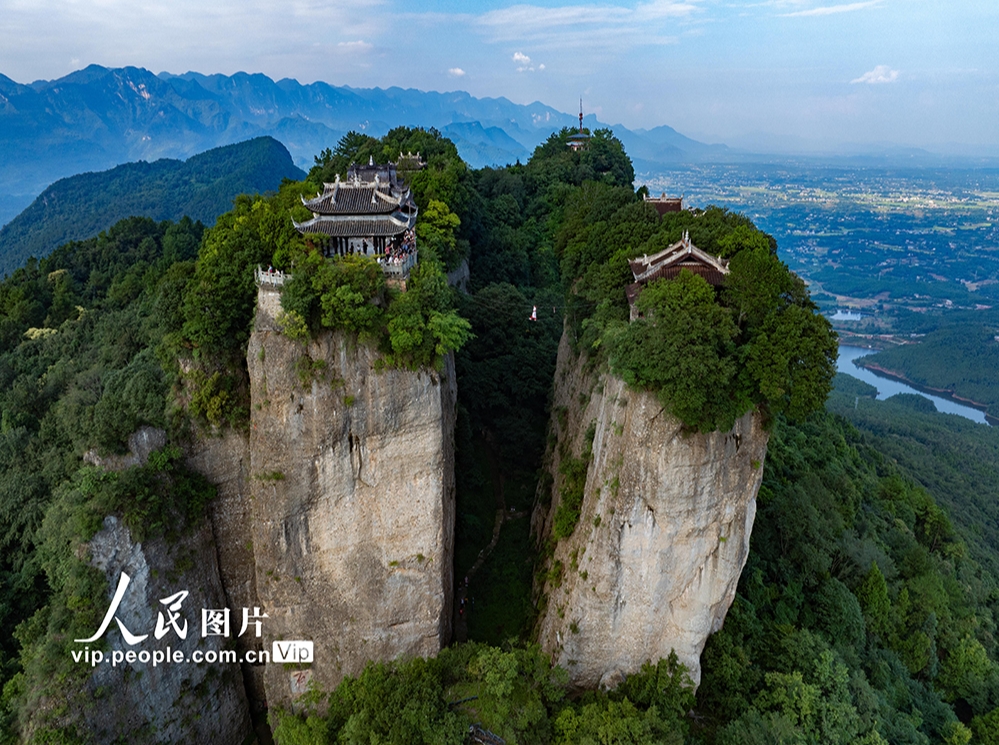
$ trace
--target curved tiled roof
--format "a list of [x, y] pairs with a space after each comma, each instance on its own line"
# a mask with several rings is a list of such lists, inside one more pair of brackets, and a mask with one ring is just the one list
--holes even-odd
[[652, 256], [646, 256], [630, 260], [629, 264], [636, 282], [646, 283], [662, 277], [676, 276], [681, 268], [687, 268], [703, 276], [714, 284], [720, 283], [721, 277], [729, 272], [727, 260], [712, 256], [694, 245], [689, 238], [689, 234], [685, 233], [681, 240]]
[[652, 256], [645, 256], [630, 260], [629, 264], [635, 281], [626, 287], [626, 295], [630, 306], [634, 304], [645, 285], [659, 279], [672, 279], [677, 277], [684, 268], [699, 275], [713, 286], [721, 286], [725, 275], [729, 273], [728, 261], [719, 257], [712, 256], [691, 243], [689, 234], [685, 232], [681, 240]]
[[322, 194], [310, 200], [302, 199], [303, 204], [313, 213], [322, 215], [353, 214], [388, 214], [400, 209], [415, 208], [409, 191], [390, 193], [373, 183], [355, 184], [341, 182], [327, 185]]
[[388, 237], [398, 235], [411, 228], [415, 220], [400, 220], [391, 215], [385, 215], [372, 218], [352, 219], [348, 217], [329, 218], [323, 215], [303, 223], [295, 223], [295, 227], [302, 233], [319, 233], [334, 237]]

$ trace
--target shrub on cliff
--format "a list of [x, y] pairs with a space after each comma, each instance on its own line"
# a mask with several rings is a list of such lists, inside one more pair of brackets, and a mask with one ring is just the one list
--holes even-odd
[[353, 255], [327, 260], [314, 248], [303, 246], [291, 252], [292, 278], [282, 293], [282, 306], [285, 312], [304, 322], [314, 335], [323, 329], [341, 330], [358, 335], [361, 340], [378, 344], [384, 364], [411, 369], [441, 366], [444, 356], [460, 348], [469, 338], [470, 324], [456, 312], [454, 293], [448, 285], [441, 265], [430, 256], [423, 258], [411, 271], [405, 293], [389, 287], [379, 264], [369, 257]]
[[716, 304], [712, 287], [701, 277], [684, 270], [676, 280], [655, 282], [638, 298], [639, 310], [646, 315], [625, 327], [616, 327], [617, 336], [610, 336], [614, 368], [631, 386], [656, 390], [665, 407], [687, 424], [705, 430], [731, 428], [736, 419], [752, 407], [752, 401], [739, 386], [735, 342], [738, 331], [729, 310]]
[[279, 265], [283, 257], [304, 243], [291, 221], [292, 214], [301, 220], [309, 215], [298, 199], [312, 188], [301, 183], [286, 182], [278, 194], [267, 197], [242, 195], [236, 199], [234, 209], [220, 217], [214, 227], [205, 233], [192, 277], [185, 290], [183, 303], [184, 327], [168, 338], [170, 355], [185, 359], [185, 379], [189, 396], [195, 403], [194, 413], [215, 426], [244, 424], [248, 419], [249, 407], [245, 351], [252, 327], [256, 296], [254, 273], [258, 266]]

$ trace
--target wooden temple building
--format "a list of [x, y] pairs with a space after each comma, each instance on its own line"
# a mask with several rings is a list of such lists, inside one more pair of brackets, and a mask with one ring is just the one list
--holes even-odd
[[409, 188], [399, 182], [395, 162], [377, 166], [370, 160], [367, 166], [351, 165], [344, 181], [338, 175], [333, 183], [325, 183], [323, 192], [308, 201], [303, 197], [302, 202], [313, 214], [313, 218], [305, 222], [294, 222], [295, 228], [304, 234], [320, 234], [328, 238], [323, 245], [324, 256], [330, 257], [358, 254], [376, 257], [387, 274], [405, 277], [417, 260], [415, 226], [418, 210]]
[[647, 195], [644, 198], [645, 203], [652, 205], [656, 210], [660, 216], [673, 212], [680, 212], [683, 208], [682, 204], [683, 200], [682, 195], [680, 198], [668, 197], [667, 197], [664, 191], [660, 197], [651, 197]]
[[626, 294], [631, 311], [631, 321], [638, 317], [636, 302], [644, 286], [656, 280], [676, 278], [682, 270], [686, 269], [701, 276], [713, 286], [721, 286], [725, 275], [729, 274], [728, 260], [713, 256], [698, 248], [690, 241], [689, 232], [685, 231], [680, 241], [651, 256], [647, 255], [628, 261], [635, 281], [626, 287]]

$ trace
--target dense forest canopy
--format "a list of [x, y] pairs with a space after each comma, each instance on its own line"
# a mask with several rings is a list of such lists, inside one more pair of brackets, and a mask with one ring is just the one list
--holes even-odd
[[[305, 183], [286, 182], [274, 195], [241, 197], [210, 231], [197, 223], [130, 219], [18, 270], [0, 285], [0, 622], [16, 633], [0, 638], [0, 742], [16, 742], [27, 727], [52, 742], [88, 742], [88, 733], [72, 728], [86, 670], [70, 667], [65, 641], [92, 627], [106, 604], [107, 583], [80, 551], [106, 514], [118, 514], [139, 538], [168, 533], [201, 522], [213, 488], [186, 470], [178, 447], [201, 425], [245, 427], [248, 411], [245, 353], [253, 318], [255, 266], [269, 264], [292, 273], [283, 298], [287, 334], [306, 336], [334, 328], [380, 348], [386, 365], [431, 365], [455, 349], [459, 389], [457, 440], [458, 515], [455, 568], [460, 577], [490, 538], [496, 506], [528, 512], [539, 480], [557, 346], [564, 330], [588, 361], [658, 395], [692, 430], [722, 427], [755, 406], [765, 412], [773, 428], [750, 556], [725, 627], [708, 641], [696, 696], [676, 659], [653, 661], [613, 692], [570, 692], [564, 674], [530, 645], [532, 546], [527, 520], [510, 520], [480, 574], [481, 589], [466, 638], [434, 659], [376, 664], [331, 692], [316, 691], [298, 712], [272, 712], [277, 742], [463, 743], [473, 722], [513, 743], [999, 743], [999, 647], [995, 639], [999, 589], [988, 569], [996, 566], [993, 509], [970, 492], [989, 490], [989, 472], [969, 460], [996, 462], [993, 443], [977, 451], [955, 447], [939, 459], [918, 458], [887, 423], [870, 436], [820, 409], [831, 380], [834, 340], [799, 282], [778, 259], [774, 242], [743, 217], [715, 208], [660, 217], [634, 192], [632, 164], [611, 132], [596, 131], [586, 151], [568, 149], [569, 129], [553, 135], [526, 164], [471, 172], [439, 133], [401, 128], [379, 140], [352, 133], [320, 157]], [[418, 150], [427, 167], [405, 174], [421, 209], [421, 266], [406, 293], [395, 292], [364, 259], [326, 263], [290, 223], [306, 217], [300, 201], [354, 161], [385, 161]], [[686, 232], [698, 247], [731, 260], [728, 280], [717, 289], [692, 274], [648, 286], [640, 298], [641, 319], [628, 324], [628, 258], [658, 251]], [[103, 475], [81, 461], [85, 451], [122, 452], [130, 432], [144, 423], [167, 429], [170, 445], [143, 467]], [[468, 294], [449, 289], [444, 273], [468, 258]], [[989, 523], [969, 544], [960, 532], [978, 517]], [[935, 431], [915, 441], [931, 450], [949, 437]], [[917, 480], [947, 494], [946, 509]], [[962, 487], [960, 473], [975, 468], [975, 481]]]

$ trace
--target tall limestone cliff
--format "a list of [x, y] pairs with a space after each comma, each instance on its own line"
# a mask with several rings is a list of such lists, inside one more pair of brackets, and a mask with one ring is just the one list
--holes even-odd
[[[260, 606], [256, 591], [256, 577], [252, 538], [250, 487], [250, 459], [249, 438], [247, 433], [229, 429], [212, 436], [195, 437], [190, 444], [187, 465], [204, 476], [216, 486], [217, 495], [208, 508], [214, 539], [214, 555], [212, 560], [217, 562], [228, 608], [241, 625], [241, 609]], [[266, 706], [262, 667], [243, 663], [242, 668], [244, 681], [250, 701], [259, 712]], [[242, 660], [248, 651], [260, 649], [257, 639], [244, 635], [235, 639], [235, 648]]]
[[[103, 663], [86, 658], [92, 669], [81, 690], [72, 692], [68, 708], [66, 699], [56, 703], [65, 708], [65, 726], [82, 734], [89, 743], [151, 743], [200, 742], [239, 745], [253, 732], [245, 684], [238, 667], [221, 662], [214, 664], [192, 662], [192, 655], [224, 655], [227, 641], [220, 636], [202, 636], [199, 608], [224, 608], [227, 604], [217, 558], [217, 535], [208, 521], [184, 529], [171, 540], [161, 536], [139, 542], [116, 515], [107, 515], [98, 531], [79, 552], [107, 577], [107, 601], [110, 606], [124, 574], [130, 578], [114, 614], [120, 624], [143, 638], [134, 646], [124, 641], [116, 628], [107, 631]], [[145, 464], [152, 452], [166, 445], [166, 432], [145, 425], [130, 436], [127, 455], [100, 456], [95, 450], [86, 453], [83, 460], [103, 470], [116, 471]], [[162, 635], [153, 633], [169, 614], [163, 598], [177, 599], [178, 590], [185, 592], [176, 625], [164, 625]], [[76, 655], [102, 648], [102, 641], [92, 645], [80, 643], [73, 648]], [[31, 721], [25, 726], [24, 741], [41, 741]], [[113, 653], [135, 655], [110, 664]], [[162, 654], [159, 664], [149, 662], [151, 654]]]
[[554, 399], [557, 445], [551, 454], [552, 499], [542, 499], [534, 515], [534, 530], [544, 539], [564, 535], [573, 497], [582, 495], [578, 521], [572, 533], [557, 540], [542, 588], [546, 602], [538, 622], [539, 643], [569, 672], [572, 683], [580, 687], [613, 687], [647, 661], [666, 657], [674, 650], [697, 684], [700, 678], [700, 655], [708, 635], [720, 628], [733, 599], [747, 555], [768, 438], [757, 414], [746, 414], [726, 433], [684, 434], [678, 421], [665, 414], [654, 393], [631, 391], [619, 378], [587, 372], [585, 362], [573, 353], [564, 336], [559, 350]]
[[265, 286], [259, 292], [255, 327], [247, 350], [251, 392], [249, 515], [256, 599], [265, 618], [261, 626], [265, 650], [276, 640], [314, 641], [315, 662], [294, 670], [275, 663], [262, 667], [267, 706], [287, 705], [310, 681], [330, 690], [345, 676], [360, 673], [367, 661], [436, 654], [450, 639], [453, 537], [455, 516], [453, 446], [456, 388], [453, 361], [449, 358], [443, 372], [376, 369], [377, 352], [340, 334], [326, 333], [308, 344], [292, 340], [278, 331], [279, 293]]

